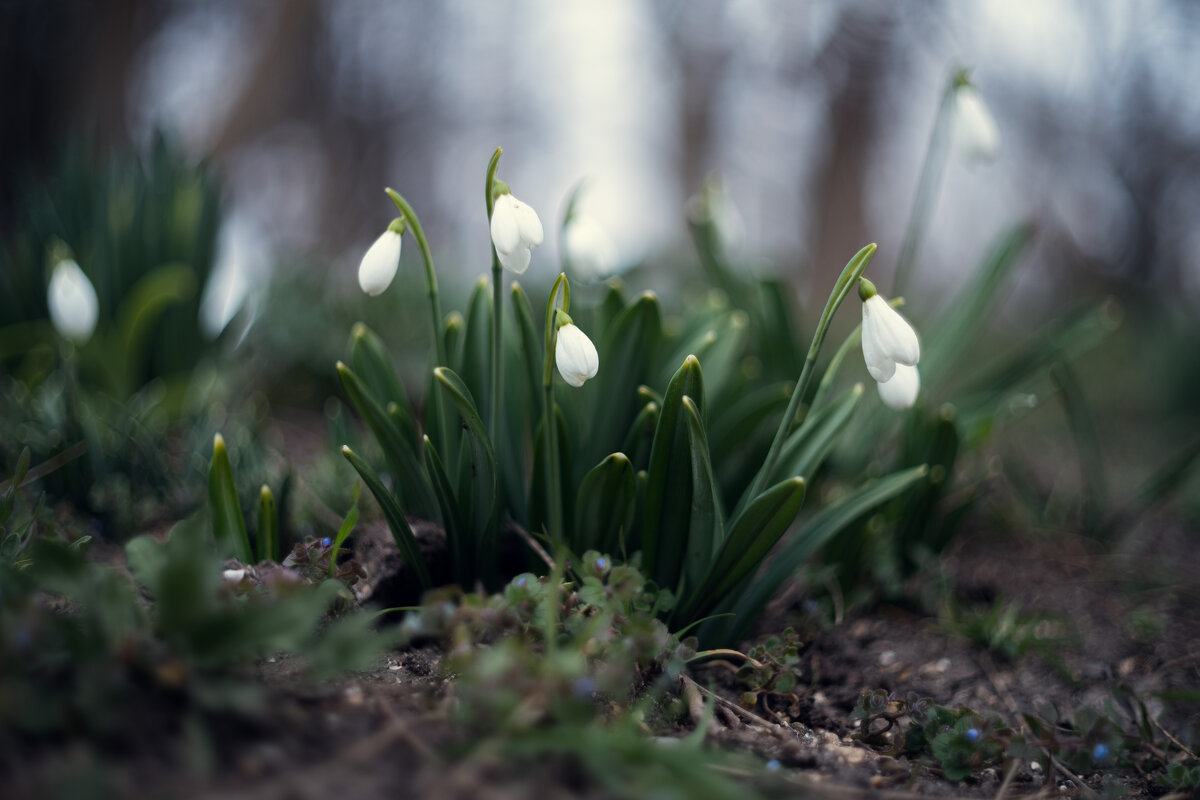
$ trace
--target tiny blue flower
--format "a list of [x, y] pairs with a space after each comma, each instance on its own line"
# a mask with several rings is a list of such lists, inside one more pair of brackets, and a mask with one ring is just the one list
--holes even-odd
[[779, 760], [773, 759], [768, 761], [766, 765], [767, 770], [772, 772], [777, 771], [781, 768], [781, 764]]
[[602, 570], [606, 570], [608, 566], [607, 561], [604, 557], [599, 557], [596, 561], [596, 565], [597, 569]]
[[597, 683], [590, 677], [584, 676], [574, 681], [572, 685], [572, 691], [575, 696], [583, 698], [588, 698], [597, 691]]
[[980, 736], [980, 731], [975, 728], [971, 728], [967, 730], [966, 735], [967, 741], [974, 742], [978, 740]]
[[526, 585], [526, 578], [523, 576], [516, 578], [515, 585], [519, 587]]
[[324, 537], [321, 541], [321, 545], [326, 548], [330, 547], [332, 543], [332, 539], [328, 537]]
[[1103, 743], [1095, 745], [1092, 754], [1094, 761], [1102, 761], [1106, 759], [1109, 753], [1109, 749], [1107, 745]]

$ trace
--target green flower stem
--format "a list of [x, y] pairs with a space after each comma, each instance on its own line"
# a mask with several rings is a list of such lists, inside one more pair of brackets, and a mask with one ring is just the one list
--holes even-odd
[[547, 304], [545, 334], [545, 350], [543, 375], [544, 407], [545, 411], [544, 424], [546, 495], [548, 507], [547, 520], [548, 533], [552, 541], [560, 544], [563, 539], [562, 485], [560, 455], [557, 439], [557, 417], [553, 396], [553, 370], [557, 329], [556, 322], [556, 300], [561, 286], [563, 299], [562, 308], [565, 314], [570, 308], [570, 287], [565, 274], [561, 272], [552, 287]]
[[[404, 219], [416, 240], [421, 253], [426, 277], [427, 291], [431, 312], [432, 332], [435, 349], [436, 367], [443, 366], [450, 367], [442, 327], [442, 316], [436, 272], [431, 251], [417, 215], [405, 198], [391, 188], [384, 189]], [[440, 441], [440, 448], [450, 449], [451, 435], [442, 393], [434, 391], [432, 401], [436, 404], [441, 430], [437, 431]]]
[[784, 442], [788, 437], [811, 378], [820, 349], [834, 315], [846, 297], [855, 286], [877, 249], [877, 245], [873, 243], [861, 249], [848, 263], [837, 280], [820, 318], [801, 373], [764, 462], [754, 479], [744, 501], [749, 503], [761, 493], [764, 483], [768, 480], [774, 469]]
[[[502, 269], [498, 254], [493, 243], [491, 247], [493, 296], [491, 380], [491, 397], [489, 423], [489, 431], [494, 441], [498, 441], [500, 413], [502, 393], [501, 389], [502, 333], [503, 300], [502, 293]], [[494, 186], [496, 172], [502, 149], [497, 147], [489, 161], [485, 181], [485, 196], [490, 239], [490, 225], [494, 208]]]
[[432, 254], [418, 218], [411, 206], [403, 197], [391, 188], [385, 190], [401, 214], [416, 240], [421, 252], [425, 271], [428, 296], [431, 310], [433, 336], [437, 362], [436, 366], [450, 366], [445, 349], [445, 342], [441, 333], [442, 317], [437, 280]]
[[941, 99], [922, 166], [918, 184], [893, 278], [892, 295], [900, 295], [906, 288], [919, 246], [932, 213], [937, 191], [940, 185], [948, 151], [947, 127], [951, 117], [951, 106], [955, 91], [961, 84], [964, 78], [963, 70], [955, 68], [952, 72]]

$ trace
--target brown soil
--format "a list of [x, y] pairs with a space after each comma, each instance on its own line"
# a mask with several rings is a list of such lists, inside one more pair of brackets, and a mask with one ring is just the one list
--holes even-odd
[[[981, 534], [966, 537], [940, 568], [959, 596], [986, 608], [999, 597], [1017, 599], [1025, 610], [1044, 613], [1058, 646], [1008, 661], [925, 614], [890, 604], [821, 629], [795, 608], [776, 609], [759, 632], [777, 631], [788, 625], [812, 632], [801, 654], [801, 684], [793, 697], [770, 696], [750, 710], [737, 706], [743, 688], [725, 663], [696, 667], [678, 688], [685, 698], [702, 703], [710, 686], [720, 698], [708, 737], [711, 745], [779, 761], [776, 772], [748, 778], [765, 796], [878, 797], [938, 796], [1017, 797], [1048, 791], [1061, 797], [1089, 796], [1116, 782], [1129, 798], [1160, 797], [1165, 790], [1135, 770], [1046, 776], [1023, 763], [1009, 779], [993, 768], [954, 784], [926, 765], [883, 754], [852, 740], [851, 712], [863, 688], [919, 693], [939, 704], [998, 714], [1017, 726], [1021, 715], [1047, 702], [1067, 712], [1085, 704], [1102, 709], [1114, 682], [1127, 684], [1151, 703], [1165, 731], [1185, 741], [1200, 729], [1200, 707], [1155, 701], [1155, 691], [1200, 687], [1200, 625], [1197, 562], [1188, 553], [1188, 531], [1164, 525], [1154, 541], [1131, 548], [1121, 560], [1093, 556], [1082, 539], [1033, 535], [1018, 543]], [[505, 763], [484, 747], [461, 756], [464, 732], [453, 723], [447, 708], [454, 684], [438, 670], [442, 653], [428, 646], [393, 653], [376, 670], [321, 688], [295, 688], [293, 666], [285, 658], [260, 665], [259, 677], [273, 699], [262, 714], [214, 721], [189, 735], [186, 724], [147, 732], [147, 741], [131, 750], [78, 741], [42, 744], [6, 758], [5, 797], [386, 798], [606, 797], [578, 766], [561, 757], [530, 765]], [[1136, 610], [1166, 623], [1153, 637], [1130, 622]]]

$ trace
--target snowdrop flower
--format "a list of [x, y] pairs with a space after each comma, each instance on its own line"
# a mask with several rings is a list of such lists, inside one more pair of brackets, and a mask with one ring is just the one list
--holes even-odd
[[85, 344], [93, 334], [98, 320], [98, 300], [94, 287], [77, 263], [71, 259], [63, 259], [55, 265], [48, 288], [47, 301], [52, 323], [61, 336], [79, 345]]
[[865, 363], [873, 379], [881, 383], [890, 381], [896, 372], [897, 365], [913, 366], [918, 363], [920, 355], [919, 343], [915, 332], [909, 323], [878, 294], [874, 284], [862, 277], [858, 290], [863, 303], [862, 346]]
[[563, 379], [572, 386], [577, 388], [596, 375], [598, 370], [598, 353], [592, 341], [574, 324], [568, 323], [558, 328], [555, 355], [557, 367]]
[[234, 584], [241, 582], [245, 576], [246, 572], [244, 569], [227, 569], [223, 571], [223, 578], [226, 582]]
[[531, 258], [531, 251], [542, 244], [544, 237], [543, 227], [537, 214], [531, 207], [517, 199], [510, 193], [504, 193], [495, 198], [490, 225], [491, 238], [501, 265], [516, 274], [522, 274], [528, 268]]
[[893, 377], [889, 380], [877, 383], [878, 392], [883, 402], [888, 406], [894, 409], [901, 410], [909, 408], [914, 404], [920, 389], [920, 379], [917, 367], [897, 363]]
[[403, 220], [398, 218], [391, 223], [386, 231], [378, 237], [364, 255], [360, 263], [358, 274], [360, 286], [365, 293], [371, 296], [377, 296], [387, 289], [397, 272], [401, 252], [402, 236], [405, 226]]
[[566, 261], [576, 276], [585, 281], [594, 282], [601, 281], [612, 275], [617, 265], [617, 256], [616, 249], [611, 238], [606, 230], [589, 217], [576, 217], [567, 223], [564, 233], [563, 244]]
[[997, 125], [976, 87], [969, 83], [964, 83], [955, 90], [953, 117], [954, 121], [953, 139], [963, 156], [970, 162], [982, 162], [992, 160], [998, 151], [1000, 139]]

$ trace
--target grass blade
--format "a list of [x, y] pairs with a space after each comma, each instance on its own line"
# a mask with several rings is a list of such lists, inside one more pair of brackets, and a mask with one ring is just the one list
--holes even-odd
[[629, 536], [636, 510], [637, 496], [635, 474], [632, 462], [622, 453], [614, 453], [607, 457], [584, 477], [578, 492], [575, 513], [575, 525], [570, 537], [573, 549], [579, 553], [594, 550], [609, 554], [614, 552], [620, 540]]
[[223, 437], [219, 433], [214, 436], [213, 452], [209, 473], [209, 506], [211, 514], [213, 531], [218, 550], [223, 558], [234, 557], [247, 564], [254, 564], [254, 556], [249, 540], [244, 518], [236, 490], [230, 459]]
[[256, 534], [258, 549], [258, 560], [280, 561], [279, 546], [279, 517], [278, 508], [273, 493], [265, 483], [260, 490], [260, 499], [258, 511]]
[[360, 475], [380, 506], [398, 549], [404, 561], [415, 573], [424, 590], [432, 589], [432, 580], [425, 560], [403, 510], [395, 496], [387, 490], [373, 469], [360, 457], [347, 446], [343, 446], [342, 451], [343, 455]]
[[703, 380], [699, 360], [689, 355], [672, 378], [661, 406], [650, 457], [642, 529], [643, 569], [662, 587], [674, 590], [681, 574], [691, 516], [679, 511], [691, 508], [693, 491], [689, 440], [682, 401], [686, 394], [702, 411], [704, 393]]

